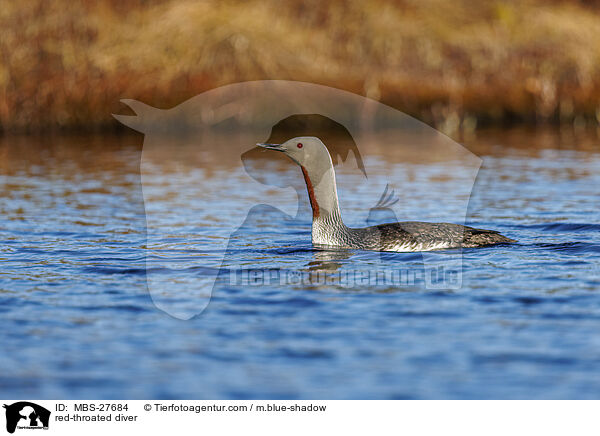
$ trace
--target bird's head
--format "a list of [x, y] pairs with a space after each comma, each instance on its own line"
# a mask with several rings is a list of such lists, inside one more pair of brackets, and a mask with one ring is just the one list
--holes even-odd
[[327, 149], [323, 143], [319, 138], [307, 136], [308, 137], [296, 137], [288, 140], [282, 144], [258, 143], [257, 145], [268, 149], [282, 152], [299, 165], [308, 169], [315, 169], [319, 167], [329, 168], [331, 165], [331, 158]]

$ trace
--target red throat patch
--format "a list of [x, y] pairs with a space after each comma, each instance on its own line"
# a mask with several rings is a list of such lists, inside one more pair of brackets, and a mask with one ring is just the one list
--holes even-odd
[[313, 214], [313, 219], [319, 217], [319, 206], [316, 200], [312, 183], [304, 166], [301, 166], [301, 168], [307, 188], [310, 202], [312, 208]]

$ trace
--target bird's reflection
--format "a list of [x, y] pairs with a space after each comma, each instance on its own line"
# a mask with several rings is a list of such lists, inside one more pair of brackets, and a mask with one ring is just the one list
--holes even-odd
[[354, 253], [352, 250], [340, 249], [335, 250], [330, 248], [318, 249], [314, 251], [312, 261], [308, 262], [307, 267], [307, 271], [336, 272], [342, 265], [341, 261], [345, 260], [351, 257]]

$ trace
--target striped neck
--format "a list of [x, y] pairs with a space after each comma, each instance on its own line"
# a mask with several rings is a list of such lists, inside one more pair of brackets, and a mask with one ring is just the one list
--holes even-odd
[[334, 245], [340, 233], [347, 229], [343, 222], [339, 206], [335, 176], [333, 165], [324, 171], [316, 172], [301, 166], [302, 171], [307, 188], [309, 199], [313, 214], [312, 231], [312, 242], [316, 244], [323, 244]]

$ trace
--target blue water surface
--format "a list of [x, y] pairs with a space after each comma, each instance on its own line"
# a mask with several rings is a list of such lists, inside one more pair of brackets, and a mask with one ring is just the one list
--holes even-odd
[[[161, 264], [161, 255], [146, 245], [146, 216], [140, 176], [141, 137], [95, 137], [5, 138], [0, 146], [0, 395], [5, 398], [190, 399], [349, 399], [598, 398], [600, 391], [600, 152], [593, 147], [579, 148], [576, 134], [543, 147], [523, 146], [535, 133], [477, 137], [466, 142], [484, 159], [468, 206], [469, 225], [498, 230], [519, 241], [513, 245], [463, 250], [462, 286], [457, 289], [429, 289], [419, 278], [402, 286], [284, 283], [246, 285], [228, 280], [227, 271], [239, 267], [332, 273], [341, 271], [379, 269], [417, 271], [424, 265], [420, 253], [318, 252], [310, 246], [310, 215], [286, 216], [271, 206], [258, 206], [228, 244], [224, 265], [211, 263], [206, 268], [223, 267], [207, 308], [189, 321], [173, 317], [155, 307], [147, 285], [148, 275], [154, 275], [167, 292], [176, 280], [201, 280], [208, 270], [186, 267], [205, 254], [204, 229], [219, 226], [208, 216], [188, 227], [174, 224], [168, 243], [181, 250], [178, 272]], [[186, 308], [197, 305], [194, 295], [180, 295], [175, 303]], [[167, 209], [173, 196], [165, 195], [156, 199]], [[235, 195], [222, 199], [226, 207], [235, 207]], [[409, 220], [412, 204], [403, 205]]]

